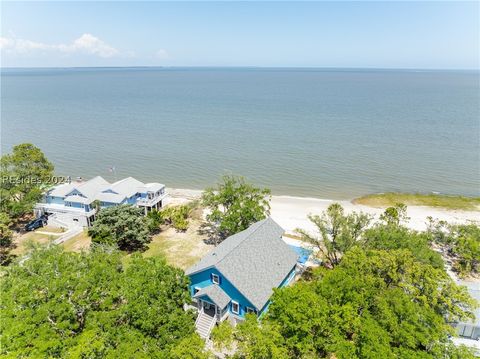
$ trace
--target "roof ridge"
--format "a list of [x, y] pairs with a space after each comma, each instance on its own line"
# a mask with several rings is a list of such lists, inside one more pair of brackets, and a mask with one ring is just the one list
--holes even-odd
[[[224, 255], [222, 259], [217, 262], [216, 262], [215, 266], [217, 266], [219, 264], [229, 255], [237, 248], [241, 246], [242, 244], [246, 242], [246, 240], [250, 238], [252, 234], [256, 232], [259, 228], [263, 226], [270, 217], [268, 217], [262, 220], [263, 223], [260, 224], [239, 243], [233, 247], [231, 249], [226, 255]], [[244, 230], [244, 231], [249, 229], [248, 228]], [[240, 232], [239, 232], [235, 234], [242, 233]]]

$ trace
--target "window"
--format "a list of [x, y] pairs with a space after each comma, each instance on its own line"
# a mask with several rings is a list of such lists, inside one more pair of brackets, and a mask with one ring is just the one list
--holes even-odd
[[248, 307], [246, 307], [246, 311], [248, 315], [250, 313], [257, 314], [257, 312], [254, 308]]
[[220, 284], [220, 277], [216, 274], [212, 274], [212, 283], [215, 284]]
[[194, 295], [200, 291], [200, 288], [198, 287], [194, 287]]
[[239, 314], [239, 308], [240, 310], [239, 304], [238, 302], [232, 301], [232, 312], [235, 314]]

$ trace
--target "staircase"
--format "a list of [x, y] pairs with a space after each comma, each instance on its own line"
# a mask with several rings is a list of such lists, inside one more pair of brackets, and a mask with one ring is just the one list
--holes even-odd
[[196, 330], [199, 335], [204, 339], [208, 339], [213, 328], [216, 322], [216, 321], [215, 317], [213, 317], [201, 311], [198, 316], [195, 323]]

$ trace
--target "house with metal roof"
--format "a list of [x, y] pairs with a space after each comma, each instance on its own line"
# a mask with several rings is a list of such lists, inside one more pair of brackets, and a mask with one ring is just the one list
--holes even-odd
[[215, 323], [228, 319], [234, 324], [244, 319], [247, 313], [251, 313], [261, 316], [268, 308], [274, 289], [285, 286], [292, 281], [296, 274], [298, 255], [292, 248], [281, 239], [284, 231], [271, 217], [254, 224], [245, 230], [229, 237], [202, 258], [198, 263], [187, 269], [186, 273], [190, 279], [190, 293], [199, 313], [196, 323], [197, 330], [202, 337], [207, 338]]
[[129, 204], [142, 208], [146, 214], [153, 209], [160, 209], [166, 204], [168, 196], [165, 190], [165, 185], [158, 183], [144, 183], [134, 178], [130, 177], [111, 183], [99, 176], [86, 181], [82, 181], [66, 183], [55, 186], [46, 192], [42, 201], [35, 206], [35, 213], [37, 217], [48, 213], [50, 224], [55, 224], [67, 226], [76, 225], [87, 227], [94, 221], [98, 206], [102, 208], [124, 204]]

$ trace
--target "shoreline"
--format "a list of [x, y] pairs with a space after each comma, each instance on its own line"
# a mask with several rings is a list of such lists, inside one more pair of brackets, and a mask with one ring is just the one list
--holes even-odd
[[[307, 218], [308, 214], [321, 214], [331, 203], [340, 203], [348, 214], [353, 211], [360, 211], [372, 215], [376, 220], [385, 209], [372, 207], [364, 205], [352, 203], [353, 200], [341, 200], [323, 199], [311, 197], [300, 197], [284, 195], [272, 195], [271, 204], [271, 217], [281, 225], [285, 229], [286, 233], [293, 233], [296, 228], [301, 228], [311, 232], [315, 231], [315, 227]], [[452, 224], [463, 224], [471, 222], [480, 222], [480, 211], [449, 209], [435, 207], [421, 206], [407, 206], [407, 214], [410, 219], [406, 226], [412, 229], [421, 231], [426, 229], [427, 217], [431, 216], [433, 219], [444, 220]], [[191, 200], [199, 199], [203, 190], [167, 188], [173, 203], [181, 204]]]

